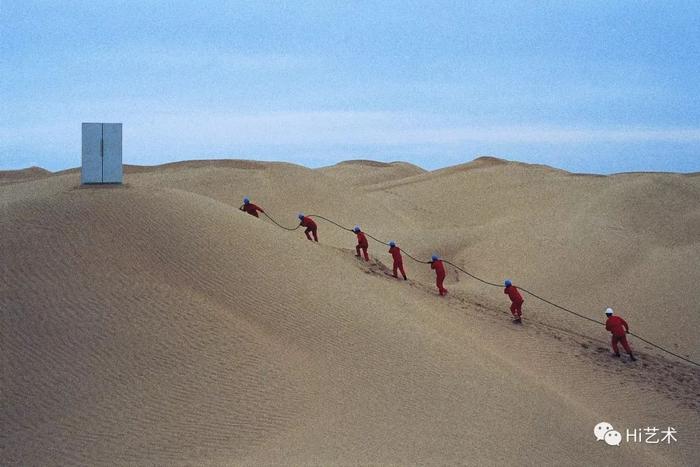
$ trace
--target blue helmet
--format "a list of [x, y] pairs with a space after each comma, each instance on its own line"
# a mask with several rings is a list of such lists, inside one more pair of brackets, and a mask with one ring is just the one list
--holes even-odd
[[392, 241], [389, 241], [388, 245], [391, 247], [395, 247], [396, 245], [395, 241], [391, 240]]
[[508, 287], [512, 285], [512, 284], [511, 280], [507, 279], [509, 280], [505, 280], [505, 287]]
[[361, 230], [359, 225], [355, 225], [355, 227], [353, 229], [354, 232], [360, 232]]
[[433, 254], [431, 258], [433, 262], [434, 261], [437, 261], [439, 259], [438, 255], [434, 254]]
[[298, 216], [299, 219], [302, 220], [303, 220], [305, 216], [304, 213], [299, 213]]
[[247, 196], [243, 198], [243, 203], [246, 204], [246, 205], [250, 203], [250, 200]]

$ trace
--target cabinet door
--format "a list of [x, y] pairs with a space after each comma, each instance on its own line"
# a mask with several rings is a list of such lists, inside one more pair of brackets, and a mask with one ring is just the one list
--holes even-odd
[[122, 183], [122, 123], [104, 123], [102, 126], [103, 155], [102, 164], [102, 183]]
[[82, 123], [82, 160], [81, 183], [102, 183], [102, 124], [98, 123]]

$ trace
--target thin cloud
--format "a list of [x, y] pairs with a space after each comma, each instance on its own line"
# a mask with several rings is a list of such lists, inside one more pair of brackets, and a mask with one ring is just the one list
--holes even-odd
[[[480, 125], [442, 126], [439, 116], [391, 112], [335, 112], [331, 111], [293, 112], [271, 112], [238, 114], [196, 111], [183, 114], [142, 112], [124, 120], [125, 143], [134, 148], [141, 146], [167, 153], [172, 147], [187, 148], [195, 152], [209, 151], [214, 148], [251, 147], [266, 145], [290, 146], [359, 145], [394, 146], [401, 145], [434, 145], [437, 151], [441, 146], [465, 143], [532, 144], [638, 143], [654, 142], [675, 143], [700, 143], [700, 128], [653, 128], [631, 127], [585, 128], [534, 124], [513, 126], [503, 125], [484, 126]], [[70, 123], [44, 124], [29, 126], [0, 127], [0, 148], [31, 147], [36, 150], [62, 145], [79, 146], [80, 121], [76, 120]]]
[[464, 127], [456, 128], [419, 130], [408, 136], [405, 142], [422, 143], [451, 144], [463, 142], [520, 143], [561, 144], [603, 143], [607, 142], [614, 143], [670, 142], [683, 143], [700, 142], [700, 128], [665, 128], [661, 129], [630, 127], [596, 128], [574, 128], [532, 125], [533, 126], [512, 126]]
[[168, 115], [156, 120], [154, 131], [176, 128], [186, 130], [190, 137], [197, 139], [204, 138], [223, 139], [249, 144], [261, 143], [285, 145], [305, 144], [365, 144], [388, 145], [415, 144], [451, 145], [466, 142], [507, 143], [531, 143], [550, 144], [670, 142], [693, 143], [700, 142], [700, 128], [658, 128], [636, 127], [582, 128], [535, 124], [511, 126], [507, 125], [478, 125], [446, 126], [441, 124], [439, 116], [389, 112], [322, 112], [276, 112], [245, 114], [228, 114], [194, 113], [185, 117]]

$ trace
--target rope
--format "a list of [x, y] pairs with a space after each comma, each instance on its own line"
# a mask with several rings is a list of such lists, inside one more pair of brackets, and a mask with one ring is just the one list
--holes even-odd
[[522, 287], [517, 287], [521, 290], [544, 302], [549, 304], [555, 307], [567, 312], [579, 317], [598, 324], [602, 325], [606, 324], [603, 322], [580, 314], [562, 306], [552, 302]]
[[345, 227], [340, 224], [339, 224], [334, 221], [320, 215], [310, 214], [306, 217], [318, 218], [322, 219], [344, 230], [351, 232], [353, 232], [354, 231], [350, 228]]
[[451, 262], [447, 260], [442, 260], [446, 263], [451, 265], [462, 272], [475, 279], [487, 285], [488, 285], [492, 286], [501, 288], [501, 284], [493, 283], [480, 278], [469, 272]]
[[700, 364], [696, 362], [677, 354], [658, 345], [634, 333], [630, 332], [627, 334], [629, 334], [660, 350], [667, 353], [696, 366], [700, 366]]
[[300, 226], [301, 225], [297, 225], [297, 226], [293, 228], [289, 228], [284, 226], [280, 224], [274, 219], [265, 212], [263, 211], [261, 212], [271, 221], [276, 225], [281, 228], [288, 231], [293, 231], [297, 230]]
[[[602, 321], [597, 320], [576, 312], [570, 309], [542, 297], [527, 289], [518, 286], [519, 290], [523, 291], [541, 301], [561, 310], [581, 318], [600, 325], [605, 325]], [[644, 338], [632, 332], [627, 333], [652, 346], [657, 349], [667, 353], [690, 364], [700, 367], [700, 363], [694, 361], [671, 351]], [[490, 282], [471, 273], [459, 266], [447, 260], [443, 261], [472, 278], [487, 285], [500, 288], [503, 286], [499, 283]], [[353, 230], [321, 215], [309, 214], [308, 217], [319, 218], [336, 226], [345, 231], [354, 232]], [[293, 228], [286, 227], [280, 224], [265, 212], [262, 213], [276, 225], [284, 230], [291, 231], [298, 229], [300, 224]], [[430, 264], [432, 261], [423, 261], [416, 258], [402, 248], [401, 252], [416, 262], [422, 264]], [[377, 238], [366, 232], [364, 232], [366, 236], [383, 245], [387, 245], [387, 242]]]

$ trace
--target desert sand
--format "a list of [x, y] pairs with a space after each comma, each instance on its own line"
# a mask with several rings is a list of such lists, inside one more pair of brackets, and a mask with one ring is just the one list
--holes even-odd
[[[599, 321], [608, 305], [629, 321], [633, 331], [690, 359], [699, 360], [700, 175], [641, 173], [593, 176], [483, 157], [471, 163], [430, 172], [408, 164], [359, 161], [314, 170], [292, 164], [245, 161], [192, 161], [153, 167], [127, 167], [123, 186], [81, 187], [77, 169], [51, 174], [39, 169], [0, 173], [0, 204], [2, 391], [0, 462], [7, 465], [235, 465], [246, 464], [694, 465], [700, 457], [700, 370], [631, 338], [640, 361], [611, 358], [606, 330], [525, 296], [523, 326], [511, 323], [506, 295], [449, 268], [446, 298], [438, 297], [431, 268], [404, 258], [410, 281], [399, 281], [385, 274], [392, 262], [385, 246], [370, 242], [370, 263], [354, 258], [355, 236], [319, 219], [319, 244], [306, 241], [301, 230], [289, 232], [237, 210], [245, 194], [283, 225], [294, 227], [298, 211], [326, 216], [345, 226], [357, 225], [381, 239], [393, 239], [408, 252], [426, 260], [435, 251], [484, 279], [501, 283], [506, 278]], [[592, 427], [605, 420], [621, 431], [650, 426], [676, 428], [678, 441], [672, 444], [623, 443], [617, 448], [595, 440]]]

